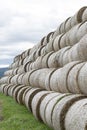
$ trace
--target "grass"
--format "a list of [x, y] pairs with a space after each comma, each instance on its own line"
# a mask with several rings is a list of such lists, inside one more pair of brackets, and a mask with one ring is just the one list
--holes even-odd
[[44, 124], [36, 120], [32, 114], [32, 113], [29, 112], [25, 106], [21, 105], [20, 105], [14, 101], [14, 99], [8, 96], [4, 96], [6, 95], [0, 93], [0, 130], [52, 130], [52, 129], [48, 127]]

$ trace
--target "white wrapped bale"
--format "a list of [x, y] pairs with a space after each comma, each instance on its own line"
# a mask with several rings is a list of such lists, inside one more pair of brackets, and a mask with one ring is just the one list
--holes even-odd
[[51, 69], [45, 68], [43, 69], [39, 69], [33, 72], [30, 76], [29, 81], [31, 86], [37, 87], [44, 88], [45, 84], [45, 80], [48, 73], [50, 73]]
[[80, 95], [76, 94], [78, 95], [70, 95], [66, 96], [59, 101], [58, 100], [58, 104], [57, 102], [53, 110], [52, 115], [52, 123], [54, 130], [64, 130], [65, 129], [65, 125], [64, 122], [66, 114], [71, 106], [77, 101], [81, 100], [82, 99], [86, 98], [86, 96]]
[[64, 66], [64, 67], [57, 70], [52, 74], [50, 81], [50, 86], [51, 90], [55, 90], [54, 91], [65, 93], [64, 92], [66, 93], [69, 92], [68, 87], [67, 80], [69, 72], [74, 66], [82, 62], [78, 61], [75, 61], [73, 62], [72, 62]]
[[83, 13], [82, 17], [82, 21], [87, 21], [87, 8], [86, 8]]
[[60, 94], [52, 91], [53, 92], [45, 96], [45, 98], [41, 101], [40, 108], [40, 113], [41, 121], [42, 119], [44, 123], [45, 121], [45, 110], [48, 104], [51, 100], [59, 95]]
[[81, 91], [81, 93], [85, 94], [86, 96], [87, 94], [87, 62], [81, 69], [78, 76], [78, 81], [79, 87]]
[[43, 89], [37, 88], [33, 88], [29, 89], [26, 93], [24, 97], [24, 103], [28, 110], [31, 111], [32, 111], [32, 106], [31, 108], [32, 101], [34, 97], [38, 92], [43, 91]]
[[[64, 64], [63, 61], [64, 54], [70, 49], [70, 46], [66, 47], [65, 47], [59, 51], [59, 55], [56, 55], [56, 59], [58, 63], [58, 64], [61, 68]], [[67, 61], [67, 57], [65, 60]], [[67, 63], [66, 61], [65, 63]]]
[[40, 92], [39, 92], [33, 97], [31, 105], [33, 116], [34, 114], [35, 118], [41, 121], [40, 112], [40, 107], [41, 101], [51, 92], [49, 91], [42, 91]]
[[48, 73], [50, 74], [47, 74], [45, 81], [45, 86], [46, 90], [51, 90], [50, 85], [50, 79], [52, 75], [54, 72], [55, 71], [57, 70], [54, 68]]
[[62, 34], [58, 35], [55, 39], [54, 37], [53, 45], [52, 45], [54, 50], [56, 51], [60, 50], [60, 41], [62, 37], [64, 34]]
[[26, 89], [29, 87], [25, 86], [19, 90], [17, 94], [17, 101], [19, 104], [23, 104], [22, 100], [23, 101], [22, 99], [23, 95], [23, 94], [26, 90]]
[[28, 72], [26, 72], [22, 78], [22, 84], [26, 85], [30, 85], [30, 77], [32, 73], [35, 73], [33, 72], [37, 70], [35, 69], [33, 70], [32, 70]]
[[6, 84], [0, 84], [0, 92], [3, 93], [4, 93], [4, 87], [8, 85]]
[[6, 96], [8, 96], [8, 90], [14, 85], [10, 84], [8, 84], [4, 87], [3, 92]]
[[[62, 94], [58, 93], [58, 94], [59, 95], [54, 98], [50, 100], [45, 109], [45, 113], [44, 111], [45, 116], [44, 114], [45, 118], [44, 123], [46, 123], [49, 127], [53, 128], [52, 118], [53, 112], [54, 109], [56, 105], [60, 100], [66, 96], [68, 95], [66, 94]], [[57, 113], [56, 112], [56, 114], [57, 114]]]
[[68, 75], [67, 82], [69, 92], [74, 93], [81, 93], [78, 82], [78, 78], [79, 72], [84, 65], [86, 63], [83, 62], [79, 64], [78, 64], [71, 69]]
[[26, 90], [24, 92], [22, 98], [22, 102], [24, 106], [25, 104], [25, 97], [27, 92], [31, 89], [33, 88], [29, 86], [27, 86]]
[[58, 64], [57, 59], [56, 61], [56, 56], [58, 52], [55, 53], [55, 52], [51, 54], [48, 59], [47, 64], [48, 62], [48, 67], [51, 68], [55, 68], [59, 67]]
[[74, 16], [70, 17], [61, 24], [60, 25], [55, 32], [53, 36], [53, 38], [54, 38], [59, 35], [59, 34], [64, 33], [68, 31], [74, 26], [79, 23], [83, 21], [81, 20], [87, 19], [83, 17], [87, 16], [83, 14], [87, 11], [86, 10], [87, 7], [82, 7]]
[[17, 101], [17, 96], [19, 91], [23, 88], [24, 88], [24, 85], [20, 85], [18, 86], [14, 89], [12, 97], [16, 100], [14, 101]]
[[74, 103], [69, 109], [67, 113], [66, 114], [65, 119], [64, 123], [65, 121], [65, 129], [68, 130], [87, 130], [87, 98], [85, 99], [83, 99]]
[[41, 65], [43, 69], [44, 68], [48, 68], [48, 60], [50, 56], [51, 55], [55, 52], [52, 51], [48, 53], [44, 56], [43, 56], [41, 64], [43, 65]]
[[13, 87], [9, 88], [8, 93], [8, 95], [12, 97], [13, 95], [14, 90], [20, 85], [13, 85], [11, 86]]

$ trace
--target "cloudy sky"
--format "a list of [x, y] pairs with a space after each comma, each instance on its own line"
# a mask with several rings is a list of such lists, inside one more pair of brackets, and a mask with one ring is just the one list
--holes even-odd
[[12, 63], [14, 57], [25, 50], [32, 47], [34, 45], [39, 42], [42, 37], [51, 31], [55, 30], [61, 22], [62, 22], [67, 18], [70, 16], [74, 15], [82, 6], [86, 6], [87, 4], [87, 0], [0, 0], [0, 67], [5, 67]]

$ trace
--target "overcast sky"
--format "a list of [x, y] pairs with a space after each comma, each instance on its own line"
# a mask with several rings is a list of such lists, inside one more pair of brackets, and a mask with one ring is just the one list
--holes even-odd
[[0, 0], [0, 67], [4, 67], [7, 66], [12, 63], [14, 57], [23, 51], [24, 51], [27, 49], [32, 47], [33, 45], [38, 43], [42, 37], [51, 31], [55, 30], [61, 22], [62, 22], [67, 18], [73, 15], [82, 7], [87, 5], [87, 0]]

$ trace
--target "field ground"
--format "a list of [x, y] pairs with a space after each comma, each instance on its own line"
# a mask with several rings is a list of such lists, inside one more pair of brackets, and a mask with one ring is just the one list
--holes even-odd
[[14, 101], [14, 99], [8, 96], [4, 96], [6, 95], [0, 93], [0, 130], [53, 130], [51, 129], [42, 123], [36, 120], [32, 114], [32, 113], [29, 112], [25, 106], [21, 105], [20, 105]]

